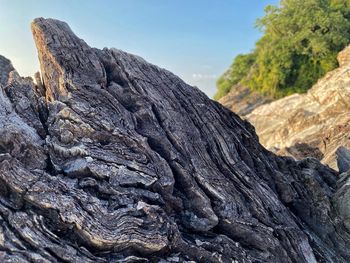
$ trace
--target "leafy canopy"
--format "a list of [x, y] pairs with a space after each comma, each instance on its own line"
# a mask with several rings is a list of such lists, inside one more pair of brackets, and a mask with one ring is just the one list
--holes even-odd
[[225, 72], [217, 81], [217, 86], [219, 86], [220, 87], [217, 92], [214, 99], [218, 99], [224, 96], [231, 90], [232, 86], [239, 83], [247, 74], [252, 66], [255, 62], [256, 58], [254, 53], [250, 53], [252, 54], [244, 54], [246, 55], [241, 54], [237, 56], [228, 71]]
[[265, 11], [265, 16], [257, 21], [257, 25], [264, 33], [260, 40], [256, 43], [255, 49], [249, 54], [237, 56], [228, 71], [221, 76], [217, 82], [218, 90], [214, 99], [218, 99], [227, 94], [236, 83], [243, 83], [251, 89], [272, 97], [277, 98], [297, 92], [306, 92], [322, 75], [338, 66], [336, 56], [350, 41], [350, 0], [282, 0], [279, 6], [266, 6]]

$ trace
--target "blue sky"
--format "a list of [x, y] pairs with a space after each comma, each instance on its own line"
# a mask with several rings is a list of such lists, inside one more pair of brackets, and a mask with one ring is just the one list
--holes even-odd
[[235, 55], [250, 51], [261, 34], [254, 26], [255, 20], [263, 15], [264, 7], [269, 4], [277, 4], [279, 0], [48, 0], [0, 0], [0, 53], [10, 59], [18, 71], [24, 76], [32, 76], [39, 68], [36, 52], [30, 30], [30, 22], [36, 17], [50, 17], [66, 21], [77, 35], [84, 39], [89, 45], [97, 48], [110, 47], [115, 47], [141, 56], [150, 62], [174, 72], [188, 83], [197, 86], [212, 97], [215, 92], [215, 81], [230, 65]]

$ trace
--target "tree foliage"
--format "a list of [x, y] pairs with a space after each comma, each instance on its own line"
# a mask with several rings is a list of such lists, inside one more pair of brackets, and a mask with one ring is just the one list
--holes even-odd
[[242, 82], [252, 89], [275, 98], [298, 92], [304, 92], [308, 89], [322, 76], [328, 71], [334, 69], [337, 65], [336, 57], [338, 52], [344, 48], [350, 41], [350, 0], [282, 0], [278, 6], [266, 6], [265, 11], [265, 16], [257, 21], [257, 26], [265, 33], [256, 44], [254, 51], [250, 54], [242, 56], [252, 58], [249, 62], [249, 69], [246, 61], [236, 58], [230, 68], [217, 82], [218, 91], [215, 97], [217, 99], [228, 93], [234, 84]]
[[240, 82], [248, 73], [250, 69], [255, 62], [255, 55], [256, 54], [253, 53], [249, 54], [241, 54], [237, 56], [229, 69], [217, 80], [217, 86], [220, 87], [217, 92], [214, 99], [218, 99], [222, 97], [228, 93], [232, 87], [234, 85]]

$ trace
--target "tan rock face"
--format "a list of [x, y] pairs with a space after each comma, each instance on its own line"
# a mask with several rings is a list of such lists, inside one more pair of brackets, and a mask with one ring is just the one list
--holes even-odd
[[350, 46], [349, 46], [344, 49], [344, 50], [339, 53], [337, 58], [340, 66], [345, 66], [346, 64], [350, 64]]
[[238, 84], [225, 96], [219, 100], [220, 103], [234, 112], [240, 115], [240, 116], [244, 116], [252, 112], [256, 108], [260, 106], [269, 102], [268, 98], [264, 97], [257, 92], [250, 91], [248, 87]]
[[[350, 46], [340, 52], [338, 58], [340, 67], [328, 73], [321, 79], [305, 94], [295, 94], [270, 103], [257, 107], [249, 114], [245, 116], [255, 127], [261, 143], [267, 148], [283, 154], [294, 156], [298, 159], [310, 156], [317, 157], [333, 168], [337, 168], [335, 153], [336, 149], [340, 146], [350, 147], [350, 66]], [[318, 153], [314, 156], [309, 150], [297, 146], [301, 144], [307, 145]]]

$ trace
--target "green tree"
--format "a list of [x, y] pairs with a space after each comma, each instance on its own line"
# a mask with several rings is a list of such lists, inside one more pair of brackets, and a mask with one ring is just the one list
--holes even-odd
[[250, 69], [255, 62], [255, 56], [254, 52], [249, 54], [241, 54], [237, 56], [229, 69], [217, 80], [217, 84], [218, 90], [214, 97], [214, 99], [218, 99], [224, 96], [229, 92], [233, 85], [238, 84], [248, 73]]
[[[253, 65], [238, 82], [243, 82], [250, 88], [275, 98], [284, 96], [296, 92], [304, 92], [308, 89], [323, 75], [337, 66], [336, 56], [350, 41], [350, 0], [282, 0], [279, 6], [266, 6], [265, 11], [265, 16], [257, 21], [257, 26], [265, 33], [256, 44], [254, 52], [255, 58]], [[235, 62], [229, 71], [234, 72]], [[218, 81], [218, 90], [222, 89]], [[225, 92], [231, 90], [226, 87]], [[221, 91], [220, 95], [225, 95]]]

